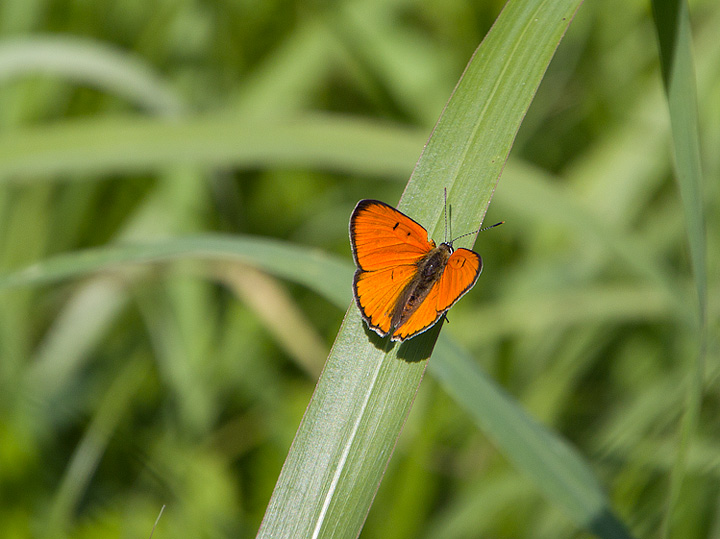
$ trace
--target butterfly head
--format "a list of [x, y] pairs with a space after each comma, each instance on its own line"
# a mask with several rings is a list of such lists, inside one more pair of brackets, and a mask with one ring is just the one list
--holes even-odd
[[441, 243], [438, 247], [438, 249], [441, 249], [445, 251], [449, 254], [451, 254], [455, 251], [452, 241], [446, 241]]

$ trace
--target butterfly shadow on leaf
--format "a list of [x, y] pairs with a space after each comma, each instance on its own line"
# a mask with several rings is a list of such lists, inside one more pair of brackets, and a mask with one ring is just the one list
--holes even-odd
[[401, 342], [397, 352], [397, 358], [410, 363], [414, 363], [423, 361], [429, 358], [433, 350], [440, 331], [445, 321], [444, 315], [437, 323], [427, 330], [407, 340]]
[[445, 315], [439, 321], [427, 330], [413, 337], [400, 342], [392, 341], [389, 336], [383, 337], [378, 334], [363, 323], [362, 327], [372, 345], [385, 353], [389, 353], [393, 348], [397, 346], [396, 358], [404, 361], [408, 363], [416, 363], [429, 358], [433, 349], [441, 328], [445, 320]]
[[390, 336], [384, 337], [381, 336], [373, 330], [369, 328], [366, 323], [362, 323], [362, 327], [365, 333], [372, 344], [379, 350], [381, 350], [387, 353], [391, 350], [396, 343], [390, 340]]

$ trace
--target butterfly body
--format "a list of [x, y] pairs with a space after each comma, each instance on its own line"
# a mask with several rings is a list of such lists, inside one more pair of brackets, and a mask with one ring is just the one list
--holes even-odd
[[414, 277], [406, 286], [400, 295], [393, 310], [393, 315], [391, 319], [391, 328], [397, 328], [404, 324], [420, 305], [429, 293], [432, 287], [441, 277], [453, 249], [448, 243], [442, 243], [439, 247], [435, 247], [424, 257], [417, 262], [417, 271]]
[[361, 200], [353, 211], [350, 222], [350, 235], [353, 254], [357, 267], [353, 282], [354, 297], [364, 320], [375, 332], [384, 337], [389, 335], [393, 341], [401, 341], [414, 336], [432, 327], [456, 301], [475, 284], [482, 269], [482, 259], [474, 252], [464, 248], [454, 249], [451, 242], [445, 242], [436, 247], [435, 241], [429, 240], [425, 229], [405, 214], [382, 202], [374, 200]]

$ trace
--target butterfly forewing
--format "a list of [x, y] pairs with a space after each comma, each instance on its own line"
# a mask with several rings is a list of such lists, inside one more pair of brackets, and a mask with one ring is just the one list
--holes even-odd
[[369, 271], [408, 264], [414, 264], [431, 249], [435, 247], [434, 242], [428, 241], [426, 230], [413, 220], [385, 203], [374, 200], [364, 200], [359, 202], [352, 214], [350, 225], [350, 234], [354, 258], [359, 269]]

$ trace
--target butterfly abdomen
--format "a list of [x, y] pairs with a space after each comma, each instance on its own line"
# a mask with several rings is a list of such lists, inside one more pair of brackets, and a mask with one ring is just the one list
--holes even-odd
[[403, 325], [416, 310], [427, 296], [431, 288], [441, 277], [453, 249], [447, 242], [431, 250], [431, 251], [417, 262], [418, 270], [415, 277], [406, 287], [400, 295], [396, 304], [392, 318], [391, 327], [396, 329]]

